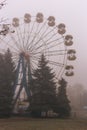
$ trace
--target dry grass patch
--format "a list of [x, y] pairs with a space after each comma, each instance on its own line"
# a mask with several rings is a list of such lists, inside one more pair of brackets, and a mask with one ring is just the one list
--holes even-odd
[[75, 119], [71, 120], [68, 120], [64, 119], [66, 120], [54, 119], [39, 119], [23, 118], [11, 118], [9, 119], [0, 119], [0, 130], [87, 130], [87, 120], [82, 119], [76, 120], [77, 119], [73, 120]]

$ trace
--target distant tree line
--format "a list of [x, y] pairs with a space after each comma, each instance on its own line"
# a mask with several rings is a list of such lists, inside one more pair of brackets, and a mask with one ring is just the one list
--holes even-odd
[[[71, 109], [70, 105], [70, 101], [69, 101], [66, 93], [67, 83], [63, 78], [60, 80], [59, 81], [59, 86], [57, 91], [57, 85], [54, 79], [55, 75], [55, 74], [52, 69], [48, 66], [48, 62], [43, 54], [41, 57], [39, 61], [37, 69], [34, 70], [32, 74], [32, 79], [30, 82], [31, 96], [29, 104], [30, 103], [28, 110], [26, 110], [30, 112], [31, 116], [36, 117], [48, 117], [48, 112], [51, 111], [54, 113], [56, 113], [57, 116], [61, 118], [70, 116]], [[13, 87], [15, 80], [16, 71], [15, 69], [15, 65], [12, 59], [12, 55], [9, 49], [4, 53], [6, 54], [0, 54], [0, 117], [6, 116], [10, 116], [12, 112], [12, 106], [14, 91], [14, 87]]]
[[72, 111], [77, 111], [78, 113], [78, 110], [84, 110], [85, 107], [87, 107], [87, 90], [82, 84], [78, 83], [72, 86], [68, 86], [67, 91], [67, 93], [71, 102], [70, 105], [71, 103]]

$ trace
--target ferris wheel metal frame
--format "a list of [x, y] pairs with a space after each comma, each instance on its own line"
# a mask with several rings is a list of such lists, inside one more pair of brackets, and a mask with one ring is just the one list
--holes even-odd
[[[56, 74], [56, 78], [57, 80], [61, 77], [65, 70], [66, 70], [65, 75], [68, 76], [73, 76], [74, 74], [73, 70], [74, 68], [70, 63], [68, 64], [67, 60], [70, 61], [72, 61], [76, 59], [75, 53], [77, 52], [73, 49], [69, 49], [69, 47], [73, 45], [73, 36], [69, 34], [66, 34], [66, 27], [64, 23], [56, 24], [56, 21], [54, 16], [50, 16], [46, 19], [42, 13], [37, 13], [36, 16], [31, 16], [30, 14], [26, 13], [23, 18], [20, 19], [16, 17], [14, 18], [13, 19], [11, 24], [4, 24], [1, 26], [0, 37], [0, 49], [1, 53], [5, 52], [8, 47], [11, 50], [13, 58], [13, 60], [16, 64], [16, 71], [17, 71], [15, 84], [14, 85], [14, 102], [13, 104], [15, 105], [20, 94], [23, 88], [25, 89], [28, 99], [29, 99], [31, 95], [29, 83], [32, 78], [32, 71], [37, 68], [38, 61], [40, 58], [41, 54], [44, 54], [48, 61], [49, 65], [53, 70]], [[19, 85], [20, 85], [19, 89], [17, 90], [16, 90]]]

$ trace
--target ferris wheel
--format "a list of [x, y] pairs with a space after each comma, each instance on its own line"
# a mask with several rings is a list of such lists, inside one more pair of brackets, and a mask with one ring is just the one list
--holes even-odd
[[[44, 18], [44, 15], [41, 13], [37, 13], [36, 16], [31, 16], [30, 14], [26, 13], [23, 18], [16, 18], [18, 17], [13, 18], [11, 24], [3, 24], [2, 28], [0, 32], [0, 53], [3, 53], [9, 48], [12, 54], [13, 61], [14, 61], [18, 70], [17, 79], [16, 83], [18, 82], [18, 78], [20, 70], [21, 67], [22, 69], [22, 74], [20, 75], [20, 79], [23, 79], [19, 82], [27, 82], [26, 76], [26, 72], [28, 72], [29, 76], [30, 79], [31, 77], [32, 71], [38, 67], [38, 62], [42, 54], [45, 56], [48, 62], [48, 64], [52, 69], [56, 76], [55, 79], [60, 79], [60, 78], [64, 73], [66, 76], [70, 76], [74, 75], [72, 63], [69, 62], [72, 61], [76, 59], [75, 53], [77, 52], [74, 49], [68, 48], [73, 45], [73, 36], [69, 34], [66, 34], [66, 27], [64, 23], [61, 23], [57, 24], [54, 16], [49, 16], [48, 18]], [[21, 87], [26, 86], [26, 83], [24, 83]], [[27, 87], [25, 87], [26, 91], [27, 93]], [[19, 92], [20, 93], [22, 88], [21, 88]], [[16, 98], [17, 98], [19, 94], [18, 94]], [[26, 94], [29, 95], [29, 93]], [[22, 66], [21, 64], [22, 62]]]

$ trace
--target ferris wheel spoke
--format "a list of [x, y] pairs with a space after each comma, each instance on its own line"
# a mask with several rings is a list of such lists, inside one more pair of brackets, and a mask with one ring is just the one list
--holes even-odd
[[41, 55], [38, 56], [34, 55], [30, 58], [32, 58], [32, 60], [34, 60], [38, 61], [39, 60]]
[[[35, 43], [33, 47], [35, 47], [42, 39], [45, 33], [48, 31], [49, 27], [49, 25], [45, 30], [40, 36], [36, 42]], [[31, 48], [32, 47], [28, 48], [31, 49]]]
[[25, 26], [24, 25], [24, 30], [22, 30], [21, 31], [20, 25], [17, 29], [17, 31], [16, 31], [18, 36], [19, 46], [20, 44], [20, 49], [23, 50], [24, 49], [24, 45], [25, 35], [24, 31], [25, 31]]
[[57, 62], [49, 60], [48, 59], [49, 64], [55, 65], [56, 66], [63, 67], [65, 65], [62, 63]]
[[24, 50], [25, 48], [25, 39], [26, 29], [25, 28], [27, 27], [24, 26], [23, 35], [24, 33], [22, 40], [23, 38], [22, 42]]
[[47, 52], [50, 53], [54, 53], [52, 54], [59, 52], [66, 52], [68, 50], [54, 50]]
[[47, 50], [49, 51], [45, 52], [45, 57], [46, 55], [49, 56], [53, 56], [62, 55], [66, 55], [67, 54], [67, 50], [57, 50], [51, 51]]
[[[67, 54], [67, 50], [57, 50], [51, 51], [47, 50], [45, 53], [45, 56], [53, 56], [51, 55], [55, 56], [59, 55], [63, 55]], [[31, 55], [36, 55], [36, 56], [41, 54], [41, 51], [37, 52], [31, 53]]]
[[30, 44], [30, 37], [33, 37], [31, 36], [34, 29], [35, 24], [35, 20], [31, 26], [29, 35], [27, 41], [26, 48], [28, 48]]
[[32, 71], [35, 70], [38, 64], [34, 61], [32, 59], [31, 63], [31, 67]]
[[14, 60], [17, 60], [17, 62], [19, 58], [17, 57], [20, 55], [14, 55], [13, 53], [12, 58], [14, 63]]
[[19, 57], [19, 53], [18, 53], [11, 51], [12, 55], [12, 57], [20, 58]]
[[[54, 36], [56, 36], [57, 33], [55, 33], [51, 36], [46, 41], [44, 41], [46, 44], [48, 43], [48, 44], [53, 42], [56, 41], [56, 40], [52, 40], [52, 41], [49, 40], [53, 39]], [[57, 40], [58, 40], [58, 39]]]
[[[18, 48], [16, 48], [10, 44], [10, 41], [8, 41], [8, 42], [3, 39], [0, 38], [1, 42], [3, 42], [4, 43], [3, 48], [5, 49], [9, 49], [8, 48], [16, 51], [17, 53], [19, 51]], [[5, 44], [5, 48], [4, 47]]]
[[[38, 34], [38, 36], [46, 25], [46, 20], [42, 25], [38, 32], [37, 31]], [[44, 32], [43, 31], [41, 35], [43, 35]]]
[[64, 55], [63, 62], [63, 63], [66, 67], [67, 61], [67, 55], [68, 54]]
[[32, 63], [34, 63], [37, 67], [38, 65], [38, 61], [40, 60], [40, 56], [36, 57], [38, 56], [33, 56], [32, 59]]
[[[18, 43], [18, 45], [21, 45], [22, 35], [22, 31], [21, 33], [20, 28], [18, 32], [18, 28], [16, 28], [17, 37]], [[19, 33], [19, 31], [20, 31], [20, 32]]]
[[38, 42], [37, 46], [35, 46], [31, 49], [30, 50], [31, 52], [35, 52], [43, 47], [45, 47], [45, 45], [44, 41], [41, 41], [40, 45]]
[[15, 66], [15, 70], [17, 68], [17, 64], [19, 60], [17, 56], [12, 56], [12, 59]]
[[68, 54], [66, 53], [58, 53], [56, 54], [45, 54], [45, 56], [50, 56], [48, 57], [52, 56], [56, 57], [54, 56], [59, 56], [60, 54], [60, 56]]
[[[63, 39], [62, 39], [62, 37], [56, 39], [48, 42], [44, 41], [43, 39], [41, 39], [43, 43], [42, 43], [42, 45], [36, 46], [34, 45], [31, 51], [31, 53], [33, 50], [36, 50], [39, 49], [45, 45], [47, 46], [46, 48], [48, 48], [48, 49], [52, 47], [57, 46], [59, 44], [60, 45], [61, 43], [64, 43]], [[62, 40], [62, 41], [59, 41], [59, 40]], [[37, 45], [40, 44], [39, 43]], [[54, 45], [52, 43], [54, 43]], [[55, 44], [56, 43], [56, 45]], [[57, 43], [56, 42], [57, 42]], [[44, 44], [43, 44], [44, 43]], [[52, 44], [52, 45], [51, 45]]]
[[[63, 74], [65, 70], [64, 71], [63, 67], [65, 68], [66, 65], [64, 63], [65, 57], [63, 61], [64, 66], [63, 66], [62, 66], [57, 74], [57, 77], [60, 77], [58, 76], [62, 77], [62, 73]], [[63, 69], [63, 72], [62, 70]]]
[[[45, 55], [47, 58], [49, 55], [49, 58], [52, 57], [50, 58], [54, 57], [55, 58], [57, 56], [63, 56], [68, 54], [64, 52], [62, 53], [52, 53], [46, 52]], [[34, 54], [36, 58], [37, 57], [40, 56], [41, 52], [39, 53]]]
[[51, 45], [46, 48], [47, 49], [51, 49], [59, 45], [63, 44], [63, 41], [59, 42], [54, 44], [56, 45]]
[[16, 47], [18, 50], [22, 50], [21, 46], [20, 45], [16, 40], [14, 36], [10, 33], [9, 34], [13, 42], [16, 46]]
[[[34, 42], [38, 35], [39, 35], [46, 24], [46, 22], [43, 24], [42, 25], [39, 30], [39, 27], [37, 25], [37, 31], [36, 29], [35, 35], [32, 41], [33, 42], [29, 42], [31, 43], [28, 45], [31, 45], [27, 47], [31, 49], [33, 46], [34, 48], [35, 43], [34, 45]], [[41, 25], [39, 24], [38, 24], [39, 26]]]
[[30, 45], [33, 45], [34, 41], [38, 34], [36, 33], [38, 33], [38, 29], [40, 24], [38, 24], [34, 35], [31, 41], [30, 42], [28, 47], [27, 45], [27, 49], [32, 46]]
[[19, 57], [12, 57], [13, 59], [14, 64], [15, 62], [15, 69], [17, 67], [16, 64], [17, 64], [19, 59], [17, 58]]
[[14, 57], [18, 58], [19, 56], [20, 55], [14, 52], [11, 53], [13, 54], [12, 57]]
[[[49, 37], [46, 41], [44, 41], [45, 44], [48, 44], [57, 40], [50, 41], [50, 42], [47, 41], [51, 40], [57, 33], [54, 33], [52, 36]], [[32, 46], [32, 48], [30, 48], [31, 49], [31, 51], [34, 50], [37, 44], [36, 43]], [[43, 39], [41, 39], [40, 41], [38, 41], [38, 45], [40, 41], [43, 41]], [[58, 40], [58, 39], [57, 39]], [[48, 42], [48, 43], [47, 42]]]
[[[40, 51], [44, 51], [50, 49], [51, 49], [63, 43], [63, 41], [61, 42], [59, 42], [53, 45], [48, 46], [45, 48]], [[47, 45], [42, 44], [41, 45], [35, 48], [35, 52], [36, 52], [45, 46]]]
[[27, 51], [27, 49], [28, 44], [30, 33], [30, 23], [29, 23], [27, 28], [28, 28], [26, 41], [25, 46]]
[[[43, 51], [46, 49], [50, 49], [55, 47], [63, 43], [64, 43], [64, 41], [58, 42], [59, 39], [57, 39], [52, 41], [51, 41], [47, 43], [45, 43], [46, 47], [47, 46]], [[41, 45], [39, 47], [35, 48], [35, 50], [42, 49], [40, 48], [44, 46], [44, 44]], [[51, 43], [55, 43], [54, 45]], [[56, 42], [57, 42], [58, 43], [56, 43]], [[51, 44], [52, 44], [52, 45], [51, 46]]]
[[61, 36], [60, 38], [58, 38], [54, 40], [47, 42], [44, 41], [46, 46], [46, 49], [50, 49], [62, 44], [63, 43], [65, 42], [63, 40]]
[[[61, 67], [61, 69], [60, 69], [58, 74], [57, 75], [58, 78], [60, 76], [61, 77], [65, 70], [64, 71], [63, 67], [65, 68], [66, 64], [67, 64], [67, 60], [66, 55], [68, 54], [64, 55], [63, 62], [61, 62], [65, 65]], [[62, 70], [63, 69], [63, 72]]]
[[32, 61], [31, 65], [32, 64], [34, 69], [36, 69], [38, 65], [38, 61], [37, 63], [36, 58], [35, 60], [33, 57]]
[[[58, 42], [56, 43], [60, 42], [61, 39], [63, 43], [64, 42], [61, 36], [60, 38], [59, 38], [57, 38], [53, 40], [48, 42], [46, 41], [45, 40], [46, 44], [47, 46], [48, 44], [48, 46], [53, 43], [54, 43]], [[51, 40], [51, 39], [50, 38], [50, 40]]]
[[[51, 34], [51, 32], [53, 32], [56, 28], [57, 27], [53, 27], [53, 29], [52, 29], [43, 36], [42, 35], [42, 39], [45, 39], [47, 37], [49, 37], [47, 36]], [[49, 25], [48, 27], [50, 28]]]

